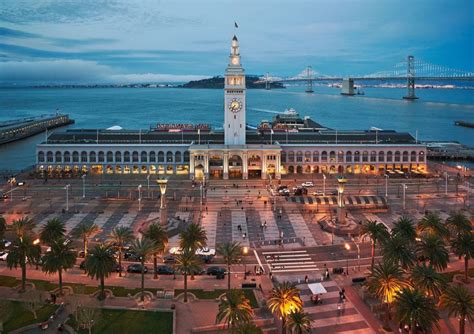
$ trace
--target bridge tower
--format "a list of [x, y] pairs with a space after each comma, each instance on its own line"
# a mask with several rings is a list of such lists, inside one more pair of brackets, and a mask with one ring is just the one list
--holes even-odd
[[271, 88], [271, 84], [269, 80], [269, 74], [270, 73], [266, 72], [265, 77], [265, 88], [266, 90], [270, 90]]
[[408, 100], [414, 100], [419, 98], [415, 95], [415, 63], [414, 56], [410, 55], [407, 58], [407, 89], [408, 91], [407, 95], [402, 98]]
[[305, 92], [308, 93], [313, 93], [313, 81], [311, 75], [312, 77], [312, 67], [310, 66], [308, 66], [306, 70], [307, 83], [307, 87]]

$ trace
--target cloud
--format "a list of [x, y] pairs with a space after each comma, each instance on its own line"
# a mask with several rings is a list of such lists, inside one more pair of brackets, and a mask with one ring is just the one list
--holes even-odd
[[109, 67], [93, 61], [75, 60], [45, 60], [43, 61], [12, 61], [0, 62], [0, 84], [7, 85], [13, 83], [19, 83], [27, 85], [34, 84], [43, 84], [47, 83], [64, 84], [105, 83], [147, 83], [170, 82], [181, 82], [200, 79], [207, 77], [202, 75], [179, 75], [160, 73], [120, 73]]

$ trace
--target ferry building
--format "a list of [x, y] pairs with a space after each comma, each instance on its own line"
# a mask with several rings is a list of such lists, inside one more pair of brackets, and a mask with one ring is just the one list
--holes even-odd
[[228, 66], [225, 72], [224, 103], [224, 130], [213, 130], [208, 125], [176, 124], [160, 124], [147, 131], [127, 130], [117, 127], [102, 130], [76, 129], [55, 132], [48, 137], [47, 141], [37, 145], [36, 152], [37, 169], [54, 175], [84, 172], [102, 174], [185, 174], [192, 178], [206, 177], [228, 179], [266, 178], [270, 175], [278, 179], [283, 175], [319, 173], [405, 173], [410, 172], [419, 173], [426, 170], [426, 146], [417, 142], [410, 134], [380, 129], [345, 131], [329, 129], [307, 117], [301, 118], [293, 109], [278, 115], [269, 122], [263, 122], [255, 129], [248, 129], [246, 123], [246, 96], [245, 73], [242, 67], [238, 41], [235, 35], [232, 40]]

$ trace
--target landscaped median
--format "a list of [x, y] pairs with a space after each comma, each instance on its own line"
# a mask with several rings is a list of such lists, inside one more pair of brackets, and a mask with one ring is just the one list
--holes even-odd
[[59, 305], [50, 305], [52, 304], [45, 305], [37, 310], [37, 319], [34, 319], [33, 313], [26, 308], [24, 303], [17, 301], [10, 301], [4, 300], [0, 302], [0, 319], [3, 323], [3, 332], [8, 333], [12, 331], [32, 324], [44, 322], [55, 312]]
[[[206, 300], [216, 300], [221, 296], [226, 293], [227, 290], [223, 289], [210, 290], [196, 289], [188, 289], [188, 294], [193, 294], [197, 299]], [[249, 301], [252, 308], [259, 308], [258, 302], [252, 289], [242, 289], [245, 296]], [[184, 293], [184, 289], [175, 289], [175, 297], [179, 296], [180, 294]]]

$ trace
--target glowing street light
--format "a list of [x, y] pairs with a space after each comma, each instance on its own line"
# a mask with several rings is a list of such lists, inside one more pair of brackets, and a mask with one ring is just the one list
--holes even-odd
[[83, 193], [82, 197], [85, 198], [85, 184], [86, 174], [84, 174], [81, 176], [83, 183]]
[[142, 198], [141, 191], [142, 186], [141, 184], [137, 187], [139, 194], [138, 200], [139, 204], [139, 211], [141, 211], [141, 202]]
[[69, 211], [69, 190], [70, 186], [68, 183], [64, 188], [66, 191], [66, 211]]
[[[349, 255], [347, 255], [346, 262], [346, 272], [347, 276], [349, 274], [348, 265], [348, 261]], [[344, 246], [347, 251], [350, 251], [351, 249], [350, 245], [347, 243], [346, 242]]]
[[388, 198], [388, 183], [389, 175], [387, 174], [383, 175], [385, 176], [385, 197]]

